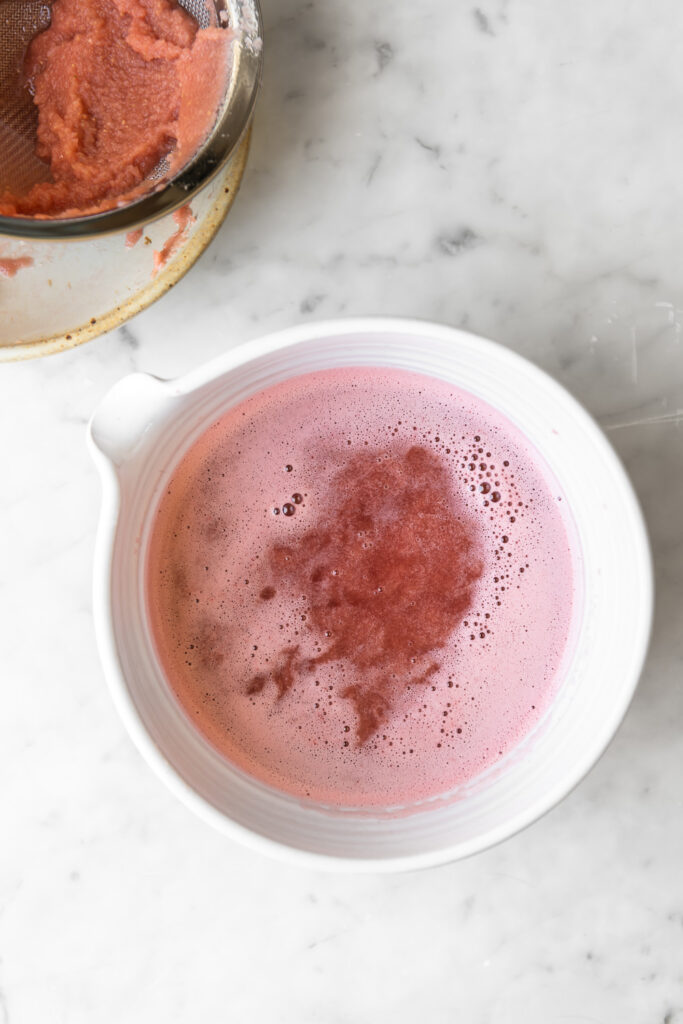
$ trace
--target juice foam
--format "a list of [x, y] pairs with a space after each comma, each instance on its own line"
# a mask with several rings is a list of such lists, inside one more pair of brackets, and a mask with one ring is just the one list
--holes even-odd
[[561, 682], [575, 605], [575, 552], [562, 494], [534, 449], [511, 423], [481, 400], [440, 380], [376, 367], [310, 373], [265, 390], [225, 413], [188, 451], [171, 476], [156, 512], [147, 560], [147, 599], [154, 640], [165, 675], [186, 713], [214, 747], [247, 774], [296, 796], [339, 806], [382, 807], [411, 804], [452, 790], [506, 755], [541, 719]]

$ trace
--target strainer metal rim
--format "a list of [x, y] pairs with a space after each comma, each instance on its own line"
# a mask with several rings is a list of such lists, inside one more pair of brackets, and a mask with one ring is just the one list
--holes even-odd
[[172, 213], [189, 202], [196, 193], [215, 177], [236, 150], [249, 126], [261, 82], [263, 65], [263, 24], [260, 0], [248, 0], [254, 15], [254, 24], [247, 33], [240, 25], [244, 0], [226, 0], [232, 16], [231, 23], [239, 27], [232, 47], [233, 57], [229, 85], [215, 126], [208, 140], [190, 162], [174, 177], [147, 194], [123, 206], [100, 212], [71, 218], [52, 218], [46, 219], [0, 216], [0, 235], [36, 240], [56, 240], [84, 239], [132, 230]]

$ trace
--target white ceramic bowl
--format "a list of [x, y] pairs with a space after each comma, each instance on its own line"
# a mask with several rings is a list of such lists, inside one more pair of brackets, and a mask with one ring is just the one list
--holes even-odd
[[[622, 466], [597, 425], [563, 388], [527, 361], [500, 346], [453, 329], [422, 322], [370, 318], [301, 326], [243, 345], [174, 382], [135, 373], [119, 382], [102, 402], [90, 425], [91, 448], [103, 481], [103, 501], [95, 565], [95, 611], [98, 640], [106, 675], [119, 712], [141, 753], [174, 793], [199, 815], [224, 832], [255, 847], [307, 864], [357, 870], [394, 870], [423, 867], [463, 857], [493, 845], [534, 821], [566, 795], [600, 757], [621, 721], [637, 683], [650, 635], [653, 584], [649, 546], [640, 510]], [[182, 454], [223, 410], [261, 389], [292, 376], [326, 367], [386, 365], [440, 377], [475, 394], [503, 412], [532, 441], [558, 480], [573, 515], [579, 540], [584, 597], [574, 654], [555, 701], [539, 727], [497, 766], [458, 791], [456, 799], [432, 802], [418, 812], [401, 816], [325, 810], [273, 791], [233, 767], [208, 745], [177, 703], [158, 665], [146, 619], [144, 596], [144, 562], [151, 521], [162, 487]]]

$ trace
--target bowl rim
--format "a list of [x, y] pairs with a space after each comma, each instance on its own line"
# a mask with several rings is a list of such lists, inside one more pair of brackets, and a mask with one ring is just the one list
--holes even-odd
[[191, 787], [183, 778], [152, 739], [135, 706], [119, 663], [110, 607], [112, 558], [120, 503], [120, 491], [116, 468], [94, 439], [93, 426], [99, 412], [96, 408], [88, 428], [88, 446], [101, 476], [102, 500], [94, 554], [93, 601], [96, 637], [105, 676], [113, 701], [131, 738], [148, 765], [189, 810], [222, 833], [259, 852], [302, 867], [350, 873], [387, 873], [422, 869], [464, 859], [508, 839], [545, 815], [578, 785], [604, 754], [628, 710], [641, 674], [649, 646], [654, 608], [654, 577], [650, 544], [640, 504], [621, 460], [597, 422], [565, 387], [534, 363], [505, 346], [460, 329], [417, 318], [367, 316], [298, 324], [243, 343], [170, 381], [174, 394], [186, 395], [260, 357], [293, 345], [338, 336], [366, 334], [420, 335], [430, 340], [479, 345], [501, 367], [514, 364], [570, 410], [619, 480], [634, 530], [633, 561], [638, 563], [640, 578], [638, 631], [630, 639], [635, 652], [629, 677], [622, 680], [619, 697], [604, 717], [601, 730], [569, 778], [560, 782], [511, 819], [477, 836], [428, 851], [406, 855], [371, 858], [349, 858], [301, 849], [262, 835], [232, 820]]

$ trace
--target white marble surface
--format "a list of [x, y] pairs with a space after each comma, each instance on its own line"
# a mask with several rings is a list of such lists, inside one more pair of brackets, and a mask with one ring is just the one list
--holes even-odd
[[[574, 0], [481, 0], [478, 8], [445, 0], [343, 3], [338, 0], [266, 0], [266, 73], [249, 169], [233, 212], [203, 260], [167, 298], [122, 329], [73, 353], [0, 371], [1, 476], [0, 481], [0, 1024], [410, 1024], [417, 1019], [434, 1024], [683, 1024], [683, 686], [683, 292], [681, 261], [683, 63], [677, 54], [683, 19], [677, 0]], [[658, 577], [658, 605], [652, 649], [638, 695], [618, 737], [593, 773], [563, 804], [526, 833], [471, 861], [420, 874], [384, 878], [326, 876], [281, 866], [238, 848], [197, 821], [151, 776], [122, 730], [103, 683], [92, 633], [90, 572], [99, 487], [83, 443], [86, 420], [104, 390], [132, 368], [173, 375], [239, 341], [301, 319], [370, 312], [417, 315], [468, 327], [530, 356], [566, 384], [605, 425], [633, 475], [652, 532]]]

